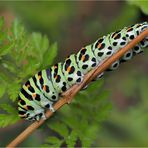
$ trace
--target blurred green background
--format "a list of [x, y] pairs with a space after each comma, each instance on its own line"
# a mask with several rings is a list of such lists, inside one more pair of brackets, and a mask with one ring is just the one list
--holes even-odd
[[[9, 26], [14, 18], [19, 18], [23, 23], [29, 32], [35, 31], [36, 32], [40, 32], [47, 35], [51, 43], [56, 41], [58, 44], [58, 53], [54, 62], [58, 62], [62, 60], [71, 53], [76, 52], [83, 46], [92, 43], [99, 37], [117, 29], [139, 22], [148, 21], [148, 1], [90, 1], [84, 2], [74, 1], [70, 2], [66, 1], [55, 2], [51, 1], [47, 2], [33, 2], [29, 1], [27, 2], [0, 2], [0, 16], [5, 16], [6, 26]], [[112, 108], [109, 113], [108, 117], [104, 120], [98, 133], [93, 143], [93, 146], [101, 147], [102, 146], [118, 146], [122, 147], [129, 146], [148, 146], [148, 90], [148, 52], [147, 51], [133, 58], [133, 60], [121, 65], [119, 69], [105, 75], [105, 84], [103, 88], [110, 91], [110, 95], [107, 99], [111, 100], [112, 104]], [[30, 123], [25, 123], [21, 121], [17, 123], [17, 124], [0, 129], [0, 146], [4, 146], [13, 138], [25, 128]], [[23, 146], [38, 146], [42, 144], [47, 134], [43, 134], [43, 130], [38, 130], [30, 136], [23, 144]], [[83, 112], [81, 112], [82, 116]]]

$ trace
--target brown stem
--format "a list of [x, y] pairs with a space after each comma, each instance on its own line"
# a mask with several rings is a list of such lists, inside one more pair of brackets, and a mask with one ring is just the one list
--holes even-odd
[[[95, 78], [105, 70], [113, 63], [121, 57], [128, 51], [132, 48], [147, 36], [148, 36], [148, 29], [147, 29], [138, 36], [123, 48], [120, 50], [115, 54], [102, 63], [101, 66], [96, 67], [96, 68], [91, 71], [84, 76], [84, 79], [82, 83], [78, 85], [79, 84], [76, 84], [69, 89], [65, 92], [63, 93], [63, 97], [61, 97], [59, 101], [54, 105], [55, 110], [57, 110], [61, 108], [64, 104], [70, 103], [75, 95], [86, 85], [92, 80]], [[9, 147], [15, 147], [23, 141], [34, 131], [45, 122], [45, 120], [41, 120], [38, 122], [36, 121], [33, 123], [28, 127], [19, 135], [10, 143], [6, 146]], [[45, 115], [46, 115], [47, 119], [54, 113], [48, 110]]]

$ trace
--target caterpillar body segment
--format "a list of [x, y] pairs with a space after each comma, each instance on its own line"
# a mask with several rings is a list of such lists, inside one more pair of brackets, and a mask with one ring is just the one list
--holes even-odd
[[70, 87], [67, 82], [65, 77], [64, 76], [63, 72], [62, 71], [63, 64], [61, 63], [57, 63], [59, 64], [55, 64], [55, 65], [51, 67], [50, 72], [51, 70], [51, 79], [53, 86], [58, 94], [60, 94], [69, 88], [70, 88]]
[[99, 38], [94, 47], [93, 51], [95, 56], [97, 60], [99, 65], [103, 63], [102, 62], [112, 55], [113, 55], [114, 51], [113, 48], [110, 43], [109, 39], [110, 35], [106, 35], [108, 36], [104, 36], [101, 38]]
[[98, 62], [94, 53], [92, 50], [91, 45], [89, 45], [87, 46], [82, 48], [77, 54], [77, 62], [78, 66], [82, 73], [83, 74], [85, 74], [91, 70], [98, 65]]
[[[42, 70], [41, 73], [42, 77], [43, 75], [44, 80], [42, 81], [44, 81], [42, 84], [38, 84], [40, 85], [41, 91], [45, 96], [47, 98], [51, 101], [57, 101], [58, 99], [58, 94], [53, 86], [51, 79], [51, 75], [49, 75], [47, 74], [48, 70]], [[39, 83], [39, 81], [37, 82]]]
[[73, 55], [68, 56], [65, 61], [63, 65], [63, 73], [67, 82], [69, 86], [71, 86], [76, 83], [78, 84], [82, 82], [83, 78], [83, 75], [79, 68], [76, 59], [77, 61], [77, 58], [75, 54], [71, 54]]
[[[50, 109], [54, 113], [54, 109], [53, 107], [54, 103], [58, 101], [62, 93], [69, 89], [72, 85], [81, 83], [83, 80], [83, 76], [91, 70], [97, 66], [99, 66], [107, 59], [113, 55], [135, 38], [142, 32], [146, 29], [148, 29], [148, 22], [140, 23], [129, 27], [125, 27], [122, 29], [109, 34], [100, 38], [94, 43], [85, 47], [81, 48], [79, 52], [71, 55], [62, 62], [56, 64], [45, 70], [40, 71], [31, 78], [25, 83], [20, 91], [18, 98], [18, 104], [19, 116], [27, 120], [35, 120], [46, 119], [45, 114], [46, 109]], [[132, 49], [127, 52], [119, 59], [112, 64], [106, 71], [111, 71], [117, 69], [121, 63], [130, 60], [135, 55], [143, 52], [144, 48], [148, 46], [148, 36], [144, 39]], [[103, 72], [95, 79], [100, 79], [105, 72]], [[86, 87], [82, 88], [85, 89]]]
[[128, 40], [125, 34], [126, 30], [124, 27], [123, 29], [112, 33], [109, 35], [109, 39], [111, 47], [114, 49], [114, 53], [115, 53], [125, 46], [127, 46], [125, 45], [129, 42], [126, 40]]

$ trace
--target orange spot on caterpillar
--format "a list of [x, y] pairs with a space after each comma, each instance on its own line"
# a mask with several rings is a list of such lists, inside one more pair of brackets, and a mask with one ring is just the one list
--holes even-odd
[[41, 75], [38, 75], [38, 79], [40, 80], [41, 79]]
[[46, 91], [46, 85], [44, 85], [43, 88], [44, 91]]
[[100, 42], [97, 47], [100, 48], [102, 45]]
[[24, 109], [28, 110], [27, 104], [25, 107], [24, 105]]
[[70, 72], [71, 71], [71, 67], [70, 66], [67, 68], [67, 72]]
[[35, 93], [31, 96], [35, 99], [36, 98], [36, 94]]
[[29, 84], [25, 87], [29, 88], [31, 86]]
[[113, 38], [115, 38], [119, 35], [117, 33], [113, 35]]
[[129, 31], [133, 30], [132, 29], [132, 27], [130, 27], [126, 30]]
[[83, 62], [85, 59], [85, 55], [83, 55], [81, 59]]
[[131, 29], [130, 26], [127, 30], [127, 31]]

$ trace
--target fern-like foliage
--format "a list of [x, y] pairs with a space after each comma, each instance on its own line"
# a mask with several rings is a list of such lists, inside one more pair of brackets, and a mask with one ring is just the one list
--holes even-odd
[[[45, 143], [47, 143], [42, 146], [51, 146], [55, 147], [64, 146], [72, 147], [77, 146], [89, 147], [93, 145], [96, 139], [96, 137], [99, 133], [99, 130], [101, 126], [102, 121], [105, 119], [109, 112], [111, 108], [111, 104], [109, 102], [107, 98], [108, 94], [108, 92], [103, 90], [101, 88], [103, 84], [103, 80], [99, 81], [94, 83], [89, 86], [87, 90], [80, 92], [75, 98], [75, 99], [71, 105], [63, 107], [60, 112], [55, 117], [51, 118], [49, 122], [46, 122], [46, 124], [49, 129], [50, 136], [46, 138]], [[55, 135], [59, 135], [57, 136], [55, 138]]]
[[[17, 121], [19, 120], [16, 107], [17, 98], [19, 90], [20, 89], [23, 82], [38, 71], [40, 69], [46, 68], [50, 64], [51, 64], [55, 57], [57, 52], [57, 44], [55, 43], [49, 45], [49, 41], [46, 35], [43, 36], [39, 33], [28, 33], [23, 26], [20, 21], [16, 19], [13, 23], [12, 22], [11, 28], [7, 28], [3, 27], [5, 26], [4, 18], [0, 18], [0, 91], [1, 103], [5, 103], [5, 104], [0, 105], [0, 109], [5, 110], [5, 113], [0, 114], [0, 127], [4, 127], [8, 125], [13, 124]], [[6, 105], [7, 102], [8, 103], [12, 105]]]
[[11, 105], [5, 104], [1, 104], [0, 107], [2, 109], [7, 113], [5, 114], [0, 114], [0, 127], [5, 127], [9, 125], [11, 123], [12, 124], [16, 123], [19, 119], [19, 117], [15, 114], [17, 114], [17, 110], [13, 107]]
[[[19, 90], [24, 82], [31, 76], [35, 74], [39, 70], [46, 68], [51, 65], [57, 53], [57, 43], [49, 44], [48, 36], [43, 36], [39, 33], [28, 33], [24, 27], [19, 20], [15, 20], [12, 24], [10, 29], [4, 28], [4, 20], [2, 17], [0, 20], [0, 85], [0, 94], [1, 102], [0, 109], [2, 110], [0, 114], [0, 127], [5, 127], [12, 124], [16, 123], [19, 119], [17, 112], [17, 97]], [[99, 130], [102, 122], [108, 114], [111, 107], [109, 100], [107, 98], [109, 92], [102, 90], [103, 83], [103, 79], [90, 85], [87, 90], [80, 92], [75, 98], [71, 105], [63, 107], [60, 111], [56, 112], [54, 116], [44, 124], [41, 128], [46, 135], [43, 146], [50, 146], [57, 147], [66, 146], [70, 147], [79, 146], [93, 146], [97, 135], [99, 134]]]

